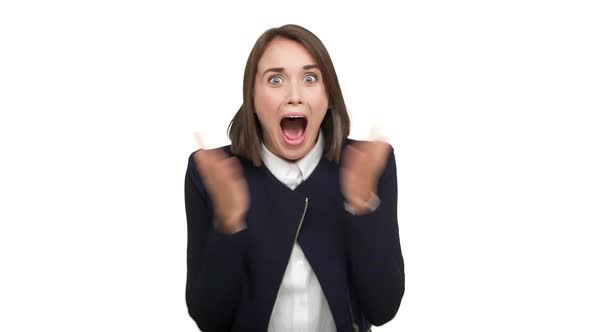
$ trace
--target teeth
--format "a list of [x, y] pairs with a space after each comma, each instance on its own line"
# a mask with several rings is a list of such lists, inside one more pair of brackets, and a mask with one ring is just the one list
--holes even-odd
[[304, 118], [306, 117], [302, 116], [287, 116], [287, 118], [291, 119]]

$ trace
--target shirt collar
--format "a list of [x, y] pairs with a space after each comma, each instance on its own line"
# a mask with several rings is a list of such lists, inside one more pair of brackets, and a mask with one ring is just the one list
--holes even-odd
[[294, 172], [302, 171], [301, 172], [304, 181], [308, 178], [319, 163], [323, 154], [324, 144], [323, 134], [320, 129], [315, 146], [312, 149], [306, 156], [295, 162], [290, 162], [275, 155], [262, 143], [261, 159], [273, 175], [283, 182], [288, 176]]

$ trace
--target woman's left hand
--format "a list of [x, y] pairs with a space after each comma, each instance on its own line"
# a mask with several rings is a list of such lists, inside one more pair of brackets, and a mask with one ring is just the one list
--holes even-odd
[[369, 212], [369, 204], [372, 195], [377, 195], [377, 185], [386, 163], [389, 152], [391, 148], [389, 144], [383, 141], [369, 141], [349, 144], [344, 151], [340, 174], [341, 180], [341, 190], [346, 201], [354, 210], [356, 214], [364, 214]]

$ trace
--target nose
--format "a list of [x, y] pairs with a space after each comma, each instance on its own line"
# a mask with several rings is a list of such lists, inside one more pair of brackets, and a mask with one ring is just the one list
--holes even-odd
[[288, 87], [287, 103], [291, 105], [303, 104], [301, 87], [297, 84], [290, 84], [289, 89]]

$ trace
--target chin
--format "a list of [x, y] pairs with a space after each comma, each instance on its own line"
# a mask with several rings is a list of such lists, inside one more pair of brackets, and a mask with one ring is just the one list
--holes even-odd
[[306, 152], [290, 152], [282, 153], [281, 156], [284, 159], [288, 160], [292, 162], [295, 162], [303, 158], [309, 151], [304, 151]]

